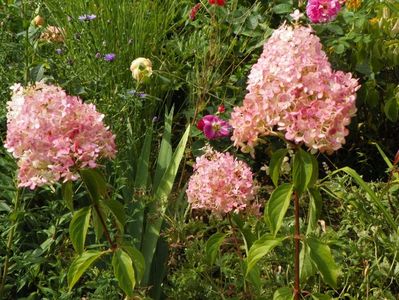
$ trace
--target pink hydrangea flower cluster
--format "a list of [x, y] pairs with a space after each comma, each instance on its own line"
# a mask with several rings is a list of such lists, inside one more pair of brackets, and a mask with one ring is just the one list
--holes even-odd
[[335, 19], [341, 9], [341, 5], [339, 0], [309, 0], [307, 4], [306, 11], [307, 15], [311, 22], [316, 23], [323, 23], [331, 21]]
[[101, 157], [113, 158], [116, 152], [114, 136], [103, 123], [104, 115], [97, 112], [94, 104], [85, 104], [77, 97], [67, 95], [65, 91], [56, 86], [39, 82], [24, 89], [19, 83], [12, 87], [13, 92], [11, 100], [7, 103], [8, 107], [7, 120], [7, 134], [5, 147], [18, 160], [19, 172], [18, 176], [19, 182], [19, 187], [28, 187], [33, 190], [36, 186], [50, 185], [60, 180], [64, 181], [75, 180], [79, 177], [78, 168], [97, 168], [97, 160]]
[[254, 198], [255, 190], [254, 192], [253, 174], [247, 164], [234, 158], [231, 154], [218, 152], [208, 148], [205, 154], [197, 158], [194, 167], [194, 173], [191, 177], [188, 184], [187, 195], [189, 203], [196, 209], [208, 209], [215, 213], [220, 214], [228, 213], [233, 211], [237, 212], [247, 207]]
[[332, 70], [318, 37], [314, 35], [311, 28], [298, 26], [294, 28], [284, 25], [276, 30], [264, 46], [264, 50], [258, 61], [252, 68], [249, 76], [247, 88], [248, 92], [241, 107], [235, 107], [230, 120], [233, 130], [232, 140], [236, 146], [241, 147], [242, 151], [249, 152], [253, 155], [255, 146], [259, 143], [259, 137], [274, 134], [279, 131], [283, 133], [286, 139], [298, 144], [303, 143], [309, 147], [314, 152], [318, 151], [330, 153], [340, 148], [345, 142], [345, 138], [348, 134], [347, 126], [356, 111], [355, 101], [356, 97], [356, 92], [360, 87], [356, 79], [352, 78], [352, 74]]

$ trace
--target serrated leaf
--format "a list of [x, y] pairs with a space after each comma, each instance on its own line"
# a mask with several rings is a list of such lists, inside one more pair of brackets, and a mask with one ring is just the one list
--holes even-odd
[[320, 241], [315, 238], [307, 238], [305, 243], [309, 246], [310, 252], [310, 256], [315, 265], [321, 274], [324, 282], [334, 288], [338, 287], [337, 286], [337, 279], [340, 274], [340, 268], [336, 265], [331, 253], [331, 251], [328, 245]]
[[284, 158], [288, 151], [287, 149], [280, 149], [276, 151], [272, 154], [272, 155], [269, 168], [269, 173], [272, 180], [272, 181], [277, 188], [278, 185], [278, 181], [280, 174], [281, 166]]
[[295, 189], [300, 196], [308, 186], [312, 178], [313, 167], [311, 155], [305, 151], [300, 148], [295, 154], [294, 158], [293, 167], [293, 181]]
[[313, 232], [316, 228], [320, 213], [322, 204], [322, 200], [321, 195], [319, 189], [309, 189], [309, 195], [308, 224], [307, 228], [306, 233], [307, 236]]
[[72, 182], [70, 181], [68, 181], [62, 184], [62, 196], [65, 202], [65, 204], [72, 212], [73, 210], [73, 191]]
[[79, 254], [83, 252], [85, 241], [90, 220], [91, 212], [91, 207], [85, 207], [75, 212], [69, 226], [69, 232], [72, 243], [75, 249]]
[[324, 294], [319, 293], [315, 293], [313, 294], [312, 295], [312, 299], [315, 300], [331, 300], [332, 298], [331, 296]]
[[291, 4], [284, 3], [280, 4], [274, 5], [272, 9], [275, 14], [280, 14], [291, 13], [293, 11], [292, 6]]
[[260, 290], [262, 286], [260, 270], [259, 266], [255, 265], [254, 265], [251, 270], [247, 275], [246, 280], [252, 283], [257, 290]]
[[125, 292], [125, 294], [131, 297], [133, 293], [135, 285], [135, 276], [131, 258], [126, 252], [118, 248], [114, 253], [112, 260], [112, 264], [114, 271], [115, 276], [121, 289]]
[[119, 229], [123, 232], [125, 224], [126, 224], [126, 217], [124, 207], [124, 205], [120, 202], [116, 200], [112, 199], [105, 199], [100, 202], [105, 205], [111, 212], [118, 224]]
[[83, 274], [90, 266], [91, 264], [106, 252], [104, 251], [89, 250], [82, 253], [82, 254], [75, 258], [75, 259], [72, 263], [68, 271], [67, 278], [69, 291], [70, 291]]
[[384, 110], [385, 114], [390, 121], [392, 122], [396, 122], [398, 119], [398, 104], [396, 98], [391, 98], [386, 102], [384, 106]]
[[130, 257], [132, 259], [135, 270], [136, 277], [139, 283], [141, 281], [144, 275], [145, 268], [145, 264], [144, 257], [140, 251], [135, 247], [133, 245], [123, 244], [122, 243], [121, 247]]
[[261, 238], [254, 242], [249, 251], [248, 256], [246, 259], [247, 268], [246, 271], [246, 275], [247, 277], [249, 273], [259, 260], [267, 254], [274, 248], [280, 244], [285, 239], [283, 238], [277, 238], [271, 235], [265, 235], [261, 237]]
[[283, 219], [286, 213], [290, 203], [293, 191], [293, 184], [284, 183], [275, 189], [272, 194], [267, 204], [265, 212], [266, 214], [265, 216], [271, 228], [273, 234], [275, 237], [282, 224]]
[[80, 174], [85, 185], [89, 193], [90, 197], [94, 203], [98, 202], [100, 199], [106, 195], [107, 185], [107, 184], [103, 175], [98, 171], [94, 169], [82, 169], [84, 170], [80, 170]]
[[319, 177], [319, 167], [318, 162], [315, 156], [310, 154], [309, 153], [312, 163], [312, 175], [310, 180], [308, 184], [308, 188], [310, 188], [314, 186], [314, 185], [317, 181]]
[[213, 265], [216, 259], [217, 254], [226, 236], [227, 235], [222, 233], [218, 232], [217, 232], [210, 237], [206, 243], [205, 250], [206, 256], [209, 263], [209, 264]]
[[100, 203], [98, 203], [97, 208], [92, 210], [92, 220], [93, 224], [92, 224], [94, 229], [97, 241], [99, 241], [100, 240], [102, 236], [104, 231], [104, 227], [100, 218], [100, 215], [98, 214], [102, 214], [101, 215], [102, 220], [106, 220], [107, 216], [107, 212], [105, 207]]
[[316, 270], [310, 257], [309, 251], [310, 252], [308, 245], [304, 245], [301, 250], [300, 255], [300, 282], [306, 282], [306, 281], [309, 277], [314, 275], [316, 272]]
[[290, 300], [294, 299], [293, 292], [292, 288], [286, 287], [282, 287], [284, 288], [278, 288], [280, 289], [276, 290], [273, 296], [273, 300]]

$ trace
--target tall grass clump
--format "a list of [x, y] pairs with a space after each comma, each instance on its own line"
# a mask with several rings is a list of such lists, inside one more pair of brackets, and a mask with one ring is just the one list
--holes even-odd
[[[164, 68], [167, 57], [162, 46], [169, 33], [173, 28], [178, 5], [175, 1], [168, 0], [162, 1], [132, 1], [124, 0], [116, 2], [111, 2], [103, 0], [86, 2], [82, 1], [69, 1], [61, 2], [54, 0], [44, 1], [43, 11], [48, 13], [50, 22], [64, 30], [65, 40], [61, 46], [57, 46], [61, 53], [55, 66], [57, 79], [65, 88], [76, 94], [81, 94], [82, 98], [87, 99], [96, 104], [103, 113], [111, 120], [113, 130], [119, 138], [118, 142], [121, 154], [125, 149], [131, 155], [138, 154], [139, 149], [137, 145], [144, 132], [143, 128], [150, 123], [152, 119], [162, 107], [163, 99], [172, 88], [156, 73]], [[148, 81], [139, 83], [132, 78], [132, 74], [129, 68], [132, 61], [139, 57], [145, 57], [152, 61], [154, 73]]]

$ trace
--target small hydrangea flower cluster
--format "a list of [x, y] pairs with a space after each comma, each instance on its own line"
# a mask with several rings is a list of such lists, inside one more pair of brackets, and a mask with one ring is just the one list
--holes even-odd
[[331, 21], [335, 19], [341, 9], [341, 5], [339, 0], [309, 0], [307, 4], [306, 11], [307, 15], [312, 23], [323, 23]]
[[356, 97], [356, 92], [360, 87], [356, 79], [352, 78], [352, 74], [332, 70], [318, 37], [313, 34], [311, 28], [298, 26], [294, 28], [285, 25], [274, 31], [272, 36], [264, 46], [264, 51], [256, 64], [252, 67], [249, 77], [247, 88], [248, 92], [241, 107], [235, 107], [230, 122], [233, 128], [232, 141], [245, 152], [254, 153], [254, 147], [259, 143], [258, 137], [273, 134], [274, 129], [284, 133], [286, 139], [295, 143], [304, 143], [314, 152], [318, 151], [330, 153], [340, 148], [345, 141], [348, 131], [346, 127], [356, 111], [355, 101]]
[[97, 168], [97, 160], [102, 157], [113, 158], [116, 152], [114, 136], [103, 123], [104, 115], [97, 112], [94, 104], [85, 104], [77, 97], [67, 95], [64, 90], [58, 87], [39, 82], [24, 89], [21, 85], [17, 84], [12, 87], [13, 92], [11, 100], [7, 103], [8, 107], [7, 120], [7, 134], [5, 147], [18, 160], [19, 172], [18, 176], [19, 182], [19, 187], [28, 187], [32, 189], [38, 186], [50, 185], [60, 180], [65, 182], [69, 180], [76, 180], [79, 176], [77, 172], [79, 168]]
[[203, 132], [206, 138], [210, 140], [229, 136], [230, 135], [231, 127], [227, 122], [219, 118], [218, 116], [214, 115], [205, 115], [197, 124], [197, 128]]
[[253, 175], [248, 165], [245, 163], [236, 159], [230, 153], [221, 153], [208, 148], [205, 154], [197, 158], [194, 167], [194, 173], [189, 180], [187, 192], [188, 201], [194, 209], [207, 209], [217, 214], [221, 214], [240, 211], [246, 208], [254, 198], [255, 191], [254, 190]]

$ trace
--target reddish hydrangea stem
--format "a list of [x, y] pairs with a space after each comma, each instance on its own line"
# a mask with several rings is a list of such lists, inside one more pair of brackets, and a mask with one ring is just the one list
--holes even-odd
[[117, 247], [117, 246], [112, 240], [109, 232], [104, 219], [103, 218], [101, 213], [97, 204], [93, 204], [94, 209], [95, 209], [98, 216], [103, 227], [105, 236], [110, 245], [112, 250], [116, 249]]
[[299, 198], [297, 193], [295, 190], [294, 195], [294, 220], [295, 218], [294, 227], [294, 243], [295, 247], [294, 262], [294, 298], [295, 300], [299, 300], [299, 297], [301, 293], [300, 286], [300, 238], [301, 240], [300, 233], [299, 211]]

